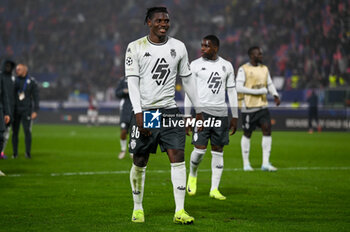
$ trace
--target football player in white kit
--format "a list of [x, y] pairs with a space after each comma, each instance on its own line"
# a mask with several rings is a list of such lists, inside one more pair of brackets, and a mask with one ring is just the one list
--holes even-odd
[[[125, 74], [128, 80], [129, 95], [133, 108], [134, 114], [131, 124], [129, 152], [133, 154], [133, 164], [130, 173], [130, 180], [133, 194], [134, 206], [132, 217], [132, 222], [144, 222], [144, 212], [142, 204], [144, 189], [146, 167], [150, 153], [156, 153], [157, 146], [160, 145], [162, 152], [167, 152], [171, 165], [171, 177], [176, 208], [173, 220], [175, 223], [186, 224], [192, 224], [195, 220], [184, 209], [184, 202], [186, 190], [186, 170], [184, 158], [184, 151], [186, 136], [185, 127], [173, 127], [145, 128], [144, 117], [152, 110], [153, 117], [151, 121], [159, 119], [160, 115], [180, 115], [175, 100], [175, 86], [176, 76], [181, 76], [184, 89], [189, 96], [194, 105], [198, 106], [198, 99], [195, 81], [191, 74], [186, 47], [182, 42], [166, 35], [170, 25], [170, 20], [166, 7], [154, 7], [147, 10], [145, 21], [149, 28], [149, 33], [148, 35], [130, 43], [127, 48], [125, 59]], [[202, 116], [197, 106], [197, 120], [201, 120]], [[171, 120], [184, 120], [176, 116]]]
[[[195, 146], [191, 154], [190, 171], [187, 186], [187, 193], [191, 196], [196, 195], [197, 183], [197, 173], [199, 164], [200, 164], [207, 149], [208, 140], [210, 139], [211, 145], [212, 162], [211, 163], [212, 170], [211, 187], [209, 195], [212, 198], [225, 201], [226, 197], [221, 194], [218, 189], [224, 165], [223, 154], [223, 146], [229, 144], [229, 130], [232, 130], [231, 135], [236, 132], [238, 115], [237, 108], [237, 94], [235, 89], [234, 70], [232, 64], [228, 61], [217, 55], [219, 49], [220, 43], [219, 39], [214, 35], [209, 35], [202, 38], [201, 47], [202, 56], [191, 63], [191, 67], [192, 75], [196, 78], [197, 89], [203, 113], [204, 120], [211, 118], [211, 120], [219, 120], [222, 122], [220, 127], [205, 127], [199, 133], [194, 127], [192, 142]], [[192, 103], [186, 94], [185, 99], [185, 115], [189, 115]], [[228, 111], [225, 96], [227, 91], [232, 116], [229, 126], [228, 124]]]

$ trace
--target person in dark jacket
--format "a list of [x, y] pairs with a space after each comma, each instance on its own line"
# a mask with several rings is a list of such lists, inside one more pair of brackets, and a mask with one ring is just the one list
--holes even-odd
[[[121, 130], [120, 137], [121, 152], [120, 152], [118, 157], [119, 159], [123, 159], [125, 157], [127, 145], [127, 135], [130, 124], [132, 113], [132, 107], [129, 96], [127, 80], [123, 77], [119, 83], [115, 93], [117, 98], [121, 99], [120, 104], [120, 126]], [[132, 156], [132, 154], [129, 155]]]
[[26, 158], [31, 158], [31, 146], [32, 138], [31, 133], [32, 121], [37, 117], [37, 113], [39, 109], [39, 92], [38, 85], [36, 81], [33, 77], [28, 74], [28, 67], [23, 64], [18, 64], [16, 68], [16, 75], [17, 75], [15, 83], [15, 105], [13, 125], [12, 146], [13, 144], [13, 158], [17, 158], [18, 154], [18, 138], [20, 123], [22, 123], [25, 135]]
[[319, 123], [318, 114], [318, 97], [315, 91], [316, 90], [312, 90], [311, 94], [307, 100], [309, 105], [308, 110], [309, 133], [312, 134], [313, 132], [313, 130], [312, 121], [315, 120], [317, 126], [318, 132], [321, 132], [321, 127]]
[[1, 68], [1, 74], [0, 74], [4, 84], [4, 88], [6, 89], [7, 93], [9, 108], [10, 122], [5, 125], [5, 130], [3, 134], [3, 144], [2, 149], [0, 154], [0, 158], [5, 159], [8, 157], [4, 154], [4, 152], [9, 138], [11, 125], [13, 121], [14, 110], [15, 100], [15, 93], [14, 89], [15, 83], [15, 77], [13, 73], [14, 70], [16, 66], [15, 62], [9, 59], [3, 61]]
[[[10, 119], [10, 112], [8, 98], [8, 93], [6, 87], [4, 83], [4, 74], [3, 70], [8, 71], [9, 65], [6, 65], [6, 62], [4, 62], [4, 66], [5, 66], [1, 73], [0, 78], [0, 150], [2, 150], [3, 146], [4, 137], [4, 133], [6, 125], [7, 124], [9, 123]], [[1, 156], [0, 158], [6, 158], [6, 156]]]

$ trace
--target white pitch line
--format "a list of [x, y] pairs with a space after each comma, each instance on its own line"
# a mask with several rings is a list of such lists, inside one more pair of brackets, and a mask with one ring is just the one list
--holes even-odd
[[[9, 174], [5, 176], [12, 177], [20, 177], [41, 176], [77, 176], [94, 175], [98, 175], [129, 174], [131, 170], [123, 170], [121, 171], [108, 171], [86, 172], [78, 172], [56, 173], [47, 173], [49, 174], [42, 173], [10, 174]], [[297, 170], [304, 170], [308, 171], [319, 170], [350, 170], [350, 167], [290, 167], [286, 168], [281, 168], [277, 169], [280, 171]], [[168, 173], [171, 171], [169, 170], [148, 170], [147, 173]], [[232, 169], [224, 169], [224, 171], [231, 172], [238, 172], [242, 171], [243, 173], [243, 169], [239, 168], [234, 168]], [[202, 172], [211, 172], [211, 169], [200, 169], [197, 171]], [[260, 168], [255, 170], [260, 171]]]

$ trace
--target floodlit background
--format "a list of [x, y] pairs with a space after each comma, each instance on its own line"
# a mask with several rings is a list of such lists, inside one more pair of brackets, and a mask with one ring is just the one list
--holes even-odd
[[[232, 62], [235, 71], [248, 60], [247, 49], [253, 45], [260, 45], [264, 52], [264, 62], [269, 68], [275, 84], [282, 98], [282, 108], [294, 109], [278, 114], [283, 116], [277, 120], [275, 129], [307, 129], [306, 101], [312, 88], [316, 88], [319, 99], [321, 123], [325, 130], [348, 130], [349, 124], [346, 107], [350, 105], [349, 87], [350, 83], [349, 53], [350, 35], [349, 1], [329, 0], [317, 0], [297, 1], [293, 0], [241, 1], [237, 0], [201, 1], [170, 0], [166, 1], [68, 0], [52, 1], [34, 0], [30, 1], [16, 0], [1, 0], [0, 5], [0, 59], [9, 58], [28, 64], [30, 72], [41, 84], [41, 108], [46, 110], [44, 115], [39, 116], [38, 122], [57, 123], [86, 123], [85, 112], [88, 105], [88, 96], [92, 95], [97, 99], [102, 113], [99, 119], [102, 124], [117, 124], [119, 100], [114, 97], [114, 90], [119, 80], [124, 74], [124, 54], [128, 43], [148, 33], [148, 27], [143, 24], [146, 8], [157, 5], [167, 6], [170, 13], [171, 23], [170, 35], [182, 40], [187, 46], [190, 61], [200, 57], [200, 39], [208, 34], [216, 34], [221, 40], [220, 55]], [[183, 98], [180, 84], [176, 98], [180, 105]], [[295, 117], [285, 118], [287, 114]], [[296, 114], [295, 109], [302, 110]]]
[[[40, 110], [33, 127], [32, 159], [24, 159], [24, 138], [21, 130], [18, 159], [12, 159], [11, 138], [4, 153], [10, 158], [0, 161], [0, 169], [7, 175], [0, 178], [0, 232], [45, 231], [49, 232], [90, 231], [255, 231], [325, 231], [349, 231], [350, 179], [350, 121], [349, 117], [350, 95], [350, 0], [171, 0], [161, 1], [139, 0], [0, 0], [0, 61], [9, 58], [28, 64], [30, 73], [40, 82]], [[174, 205], [169, 162], [166, 154], [151, 155], [147, 169], [144, 200], [146, 222], [140, 226], [131, 222], [133, 202], [129, 180], [131, 161], [129, 155], [119, 161], [119, 99], [115, 98], [115, 89], [124, 72], [124, 56], [127, 44], [147, 34], [149, 29], [143, 23], [147, 7], [166, 6], [170, 12], [171, 24], [170, 35], [185, 42], [191, 61], [199, 57], [201, 37], [215, 33], [221, 40], [220, 55], [232, 62], [235, 71], [248, 60], [247, 51], [250, 46], [259, 45], [264, 50], [264, 63], [268, 66], [282, 100], [281, 107], [275, 108], [271, 97], [269, 102], [273, 127], [271, 161], [279, 170], [273, 173], [260, 171], [262, 159], [261, 133], [258, 129], [252, 137], [250, 159], [255, 172], [243, 172], [240, 142], [242, 130], [230, 137], [230, 144], [224, 148], [224, 170], [219, 190], [227, 197], [227, 201], [217, 201], [209, 198], [211, 171], [211, 156], [209, 148], [199, 169], [197, 194], [193, 197], [186, 196], [186, 209], [195, 219], [194, 225], [187, 227], [172, 224]], [[308, 133], [308, 98], [314, 88], [318, 96], [319, 114], [322, 132]], [[86, 114], [91, 95], [98, 101], [99, 114], [98, 121], [100, 126], [84, 126], [90, 122]], [[188, 136], [185, 153], [187, 173], [189, 169], [189, 159], [193, 146]], [[176, 100], [181, 108], [183, 92], [180, 80], [177, 86]]]

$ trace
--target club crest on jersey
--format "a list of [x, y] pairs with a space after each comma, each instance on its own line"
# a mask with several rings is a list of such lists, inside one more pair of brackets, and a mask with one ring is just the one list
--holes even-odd
[[131, 57], [127, 57], [126, 60], [126, 65], [131, 66], [133, 62], [132, 58]]
[[164, 85], [166, 82], [170, 74], [170, 70], [169, 65], [165, 59], [163, 58], [158, 58], [156, 62], [156, 63], [152, 69], [151, 73], [153, 74], [152, 79], [154, 79], [159, 87], [159, 85]]
[[136, 140], [135, 139], [131, 139], [130, 144], [130, 146], [133, 150], [136, 146]]
[[175, 49], [171, 49], [170, 52], [170, 53], [173, 59], [174, 58], [176, 57], [176, 53]]
[[210, 77], [207, 82], [209, 89], [211, 89], [212, 93], [214, 94], [218, 94], [218, 92], [219, 92], [222, 85], [222, 82], [221, 77], [220, 77], [218, 72], [212, 72], [210, 76]]

